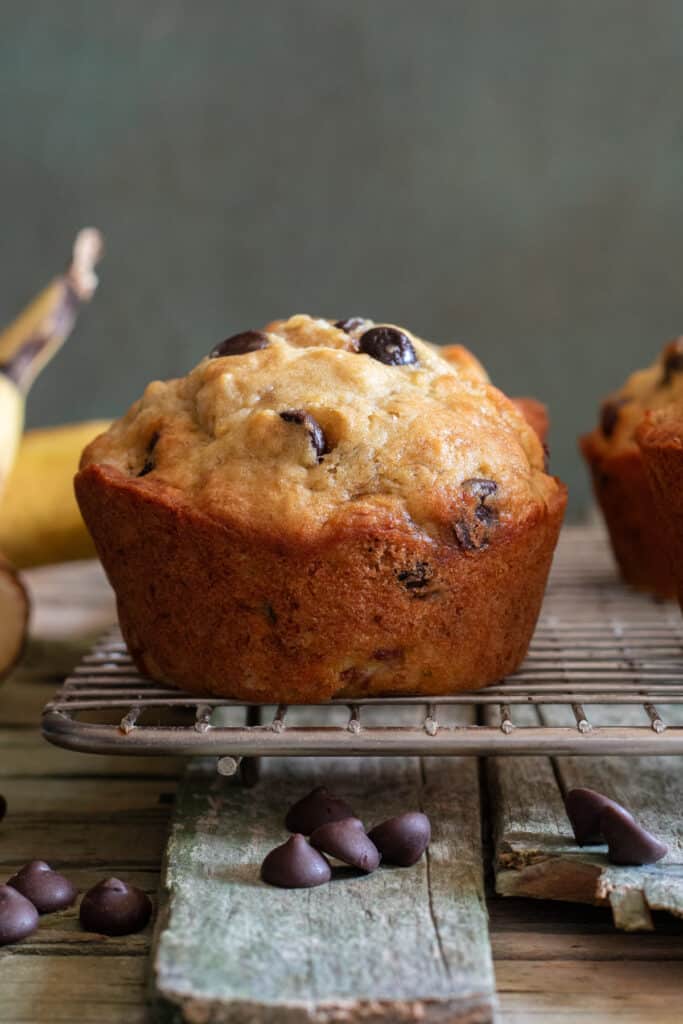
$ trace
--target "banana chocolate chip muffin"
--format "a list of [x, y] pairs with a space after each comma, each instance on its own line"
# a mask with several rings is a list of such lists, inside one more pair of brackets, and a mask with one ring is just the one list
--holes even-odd
[[524, 657], [535, 624], [566, 501], [565, 486], [545, 473], [542, 443], [516, 407], [488, 381], [478, 362], [465, 351], [451, 361], [403, 328], [359, 318], [333, 322], [301, 315], [228, 338], [183, 379], [151, 383], [127, 414], [86, 448], [75, 483], [79, 503], [117, 597], [121, 628], [135, 662], [144, 674], [191, 690], [262, 702], [316, 702], [331, 698], [404, 693], [446, 694], [496, 681], [516, 668]]
[[652, 366], [632, 374], [621, 389], [606, 399], [601, 406], [598, 426], [580, 439], [580, 446], [591, 472], [594, 491], [607, 525], [613, 550], [623, 578], [627, 583], [663, 598], [673, 598], [676, 592], [667, 524], [657, 510], [635, 433], [649, 410], [661, 410], [677, 401], [683, 403], [683, 336], [668, 343]]

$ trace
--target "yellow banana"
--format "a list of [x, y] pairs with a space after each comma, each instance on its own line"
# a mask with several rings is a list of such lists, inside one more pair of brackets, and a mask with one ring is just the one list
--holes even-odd
[[83, 448], [96, 436], [108, 428], [110, 421], [89, 421], [52, 428], [27, 431], [21, 440], [16, 460], [10, 475], [0, 509], [0, 548], [18, 568], [94, 556], [94, 547], [79, 511], [73, 491], [73, 480]]
[[[34, 300], [0, 335], [0, 495], [3, 490], [12, 467], [23, 428], [25, 399], [36, 377], [62, 345], [73, 328], [80, 306], [92, 297], [97, 284], [94, 268], [101, 255], [103, 241], [98, 231], [89, 227], [78, 233], [74, 244], [72, 260], [65, 273], [54, 279]], [[29, 610], [28, 597], [19, 576], [9, 563], [0, 555], [0, 679], [9, 671], [21, 653], [26, 633]]]

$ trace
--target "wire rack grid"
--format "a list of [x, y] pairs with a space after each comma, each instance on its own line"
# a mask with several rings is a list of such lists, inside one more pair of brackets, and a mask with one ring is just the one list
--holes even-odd
[[216, 755], [223, 774], [236, 772], [241, 760], [265, 756], [620, 754], [683, 754], [683, 621], [677, 605], [659, 602], [626, 589], [616, 578], [604, 533], [596, 528], [568, 528], [561, 538], [539, 622], [527, 658], [518, 672], [498, 684], [479, 691], [436, 697], [397, 697], [331, 701], [314, 707], [264, 706], [181, 692], [140, 677], [117, 630], [96, 643], [43, 712], [42, 729], [48, 741], [72, 749], [98, 753]]

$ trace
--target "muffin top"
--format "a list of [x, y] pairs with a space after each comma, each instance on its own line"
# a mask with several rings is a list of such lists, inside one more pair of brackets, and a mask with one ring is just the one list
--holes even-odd
[[663, 411], [667, 406], [683, 406], [683, 335], [667, 343], [654, 363], [648, 368], [634, 372], [619, 391], [608, 397], [601, 405], [599, 425], [591, 436], [591, 442], [604, 455], [615, 455], [637, 447], [635, 437], [636, 431], [647, 411]]
[[110, 465], [135, 481], [134, 485], [175, 501], [181, 499], [214, 519], [273, 538], [320, 539], [321, 535], [384, 526], [451, 542], [468, 551], [486, 547], [502, 526], [541, 512], [558, 491], [558, 483], [544, 472], [544, 453], [537, 436], [511, 401], [490, 384], [480, 363], [461, 345], [441, 350], [399, 327], [356, 317], [336, 322], [301, 315], [226, 339], [182, 379], [150, 383], [139, 401], [84, 451], [81, 466]]

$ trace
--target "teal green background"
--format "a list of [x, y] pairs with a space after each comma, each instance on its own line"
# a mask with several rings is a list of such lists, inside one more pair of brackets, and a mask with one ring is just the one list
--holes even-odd
[[0, 316], [6, 321], [63, 262], [76, 227], [92, 222], [102, 228], [108, 244], [99, 293], [65, 350], [35, 386], [28, 417], [34, 425], [122, 412], [151, 378], [182, 374], [223, 336], [299, 310], [333, 317], [360, 314], [402, 323], [428, 338], [471, 345], [503, 390], [542, 396], [551, 407], [553, 468], [570, 483], [574, 516], [587, 508], [589, 487], [576, 451], [576, 435], [593, 424], [598, 399], [682, 328], [683, 5], [672, 2], [491, 0], [464, 2], [389, 0], [164, 0], [60, 0], [3, 0], [0, 10], [0, 200], [2, 210]]

